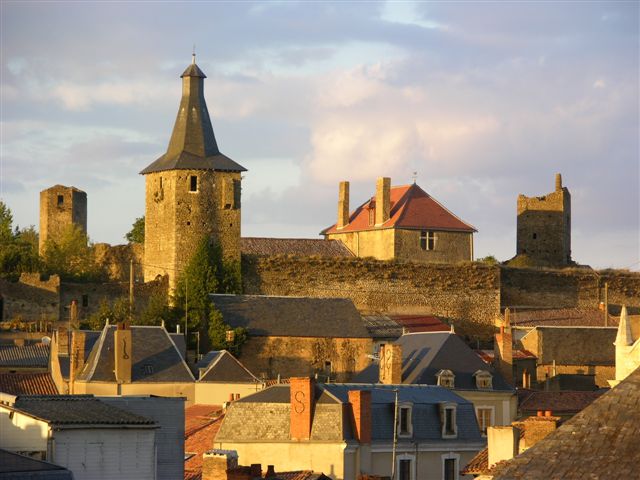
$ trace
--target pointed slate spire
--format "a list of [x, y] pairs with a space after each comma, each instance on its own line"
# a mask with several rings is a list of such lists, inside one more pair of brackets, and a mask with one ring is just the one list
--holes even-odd
[[246, 169], [221, 153], [218, 147], [204, 96], [204, 80], [206, 76], [195, 62], [195, 51], [192, 55], [192, 61], [182, 74], [182, 95], [177, 116], [166, 153], [161, 157], [143, 170], [142, 174], [174, 169], [193, 169], [235, 171], [246, 171]]
[[621, 312], [618, 330], [616, 338], [614, 345], [619, 346], [629, 346], [633, 344], [633, 338], [631, 330], [631, 326], [629, 322], [628, 317], [626, 306], [623, 306]]

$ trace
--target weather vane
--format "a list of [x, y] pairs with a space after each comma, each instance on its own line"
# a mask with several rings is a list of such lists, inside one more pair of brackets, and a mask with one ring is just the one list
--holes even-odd
[[413, 179], [413, 183], [415, 184], [417, 180], [418, 172], [416, 171], [414, 171], [411, 178]]

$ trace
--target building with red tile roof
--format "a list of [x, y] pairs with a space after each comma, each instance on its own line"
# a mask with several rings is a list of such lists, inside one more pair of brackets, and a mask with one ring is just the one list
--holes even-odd
[[477, 229], [459, 218], [416, 184], [391, 187], [389, 177], [378, 178], [376, 194], [352, 212], [349, 211], [349, 182], [341, 182], [337, 223], [320, 232], [326, 239], [342, 241], [353, 254], [359, 257], [372, 257], [383, 260], [397, 259], [429, 263], [434, 262], [453, 262], [473, 260], [473, 235]]
[[44, 373], [0, 373], [0, 392], [12, 395], [56, 395], [59, 393], [50, 372]]
[[213, 447], [213, 441], [223, 420], [222, 406], [214, 405], [195, 404], [185, 409], [185, 463], [184, 476], [185, 480], [198, 480], [202, 478], [202, 474], [203, 454]]

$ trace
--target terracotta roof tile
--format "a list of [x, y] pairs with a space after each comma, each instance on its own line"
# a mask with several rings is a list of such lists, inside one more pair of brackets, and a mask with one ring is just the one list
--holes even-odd
[[484, 449], [477, 453], [461, 472], [464, 475], [478, 475], [483, 473], [487, 471], [488, 467], [488, 448], [484, 448]]
[[425, 229], [471, 232], [477, 231], [472, 225], [465, 223], [417, 185], [409, 185], [392, 187], [390, 193], [391, 208], [390, 213], [390, 219], [381, 226], [372, 226], [369, 222], [369, 210], [375, 206], [375, 196], [363, 204], [350, 214], [350, 223], [338, 231], [336, 224], [322, 231], [321, 234], [339, 233], [386, 228]]
[[59, 393], [50, 373], [47, 372], [43, 373], [0, 373], [0, 392], [7, 393], [13, 395], [56, 395]]
[[220, 406], [212, 405], [196, 404], [189, 407], [185, 410], [185, 454], [195, 454], [185, 462], [185, 480], [196, 480], [201, 478], [202, 468], [202, 455], [213, 447], [213, 441], [217, 433], [223, 418], [222, 410]]
[[551, 411], [557, 414], [567, 414], [576, 413], [584, 409], [603, 394], [607, 390], [589, 391], [540, 391], [519, 389], [518, 392], [518, 401], [519, 409], [524, 412], [543, 411]]

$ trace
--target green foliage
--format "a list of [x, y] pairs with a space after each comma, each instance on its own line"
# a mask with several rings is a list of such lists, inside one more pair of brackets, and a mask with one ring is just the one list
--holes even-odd
[[4, 202], [0, 201], [0, 243], [7, 243], [12, 241], [14, 237], [13, 235], [12, 228], [13, 218], [12, 213], [8, 206]]
[[[247, 329], [240, 327], [233, 329], [223, 321], [222, 314], [217, 310], [213, 308], [210, 310], [208, 331], [211, 348], [215, 350], [220, 350], [225, 349], [237, 356], [241, 353], [241, 345], [247, 340], [248, 334]], [[233, 330], [232, 340], [228, 340], [227, 332]]]
[[5, 203], [0, 201], [0, 276], [7, 278], [14, 279], [18, 278], [21, 272], [31, 272], [38, 271], [41, 266], [40, 260], [38, 254], [38, 235], [33, 226], [21, 230], [17, 226], [14, 231], [12, 223], [13, 220], [12, 213]]
[[167, 296], [157, 292], [150, 297], [146, 308], [141, 314], [135, 317], [135, 324], [142, 325], [161, 325], [164, 320], [165, 326], [170, 332], [174, 329], [178, 320], [176, 311], [169, 306], [167, 300]]
[[113, 324], [122, 321], [127, 320], [129, 316], [129, 305], [128, 298], [122, 297], [110, 304], [107, 300], [103, 298], [100, 303], [97, 311], [89, 316], [86, 323], [81, 324], [81, 328], [88, 328], [92, 330], [100, 330], [104, 327], [105, 323]]
[[492, 255], [488, 255], [488, 256], [481, 258], [480, 258], [476, 261], [489, 265], [496, 265], [500, 262]]
[[77, 225], [69, 225], [62, 233], [59, 239], [55, 240], [51, 239], [47, 240], [44, 247], [44, 263], [48, 272], [59, 274], [63, 279], [75, 281], [84, 281], [99, 280], [103, 277], [103, 273], [95, 263], [92, 246], [89, 243], [86, 233]]
[[144, 243], [145, 235], [145, 216], [136, 218], [136, 219], [132, 225], [132, 229], [125, 235], [126, 240], [130, 243]]

